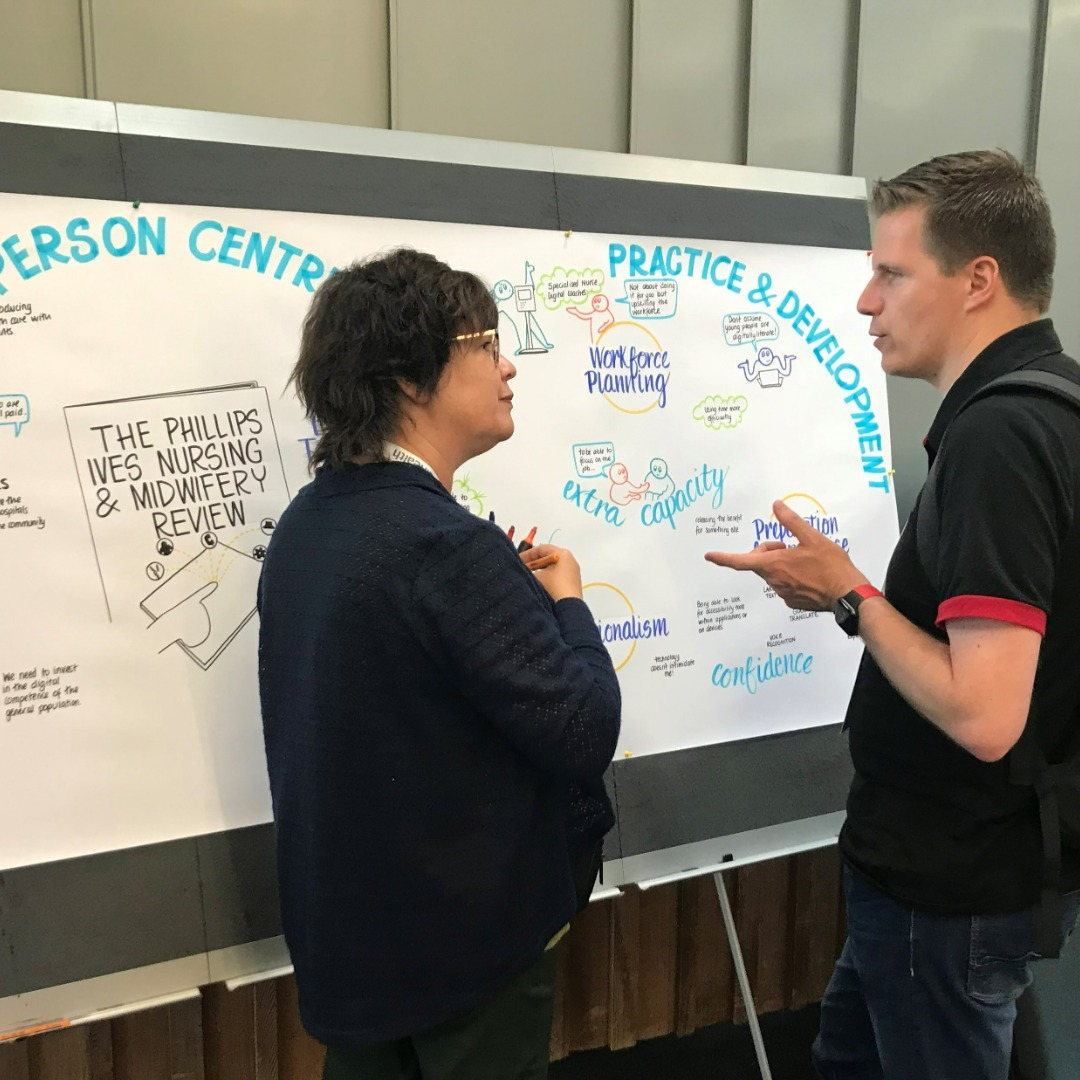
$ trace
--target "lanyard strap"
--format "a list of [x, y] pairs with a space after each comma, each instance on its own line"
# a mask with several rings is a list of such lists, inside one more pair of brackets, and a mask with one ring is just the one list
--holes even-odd
[[410, 464], [418, 466], [425, 470], [438, 480], [434, 469], [425, 461], [416, 455], [393, 442], [387, 441], [384, 445], [384, 455], [388, 461]]

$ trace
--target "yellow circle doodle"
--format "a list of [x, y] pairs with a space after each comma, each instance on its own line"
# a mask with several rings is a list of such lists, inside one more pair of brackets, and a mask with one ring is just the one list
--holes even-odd
[[[592, 588], [610, 590], [624, 603], [631, 617], [635, 614], [631, 601], [622, 591], [615, 586], [604, 582], [591, 582], [583, 585], [583, 593]], [[633, 655], [638, 641], [634, 639], [626, 656], [618, 663], [614, 665], [616, 673], [627, 664]]]

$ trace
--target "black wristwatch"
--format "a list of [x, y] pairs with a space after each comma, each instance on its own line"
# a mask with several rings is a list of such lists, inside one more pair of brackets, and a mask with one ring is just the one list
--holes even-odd
[[842, 596], [834, 604], [834, 613], [837, 624], [849, 637], [857, 637], [859, 624], [858, 608], [863, 601], [870, 598], [883, 596], [882, 592], [870, 585], [862, 585]]

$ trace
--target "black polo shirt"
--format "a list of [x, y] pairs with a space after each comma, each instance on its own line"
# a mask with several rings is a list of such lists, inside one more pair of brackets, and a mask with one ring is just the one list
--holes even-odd
[[[959, 412], [966, 399], [996, 377], [1025, 368], [1059, 373], [1080, 384], [1080, 367], [1065, 354], [1049, 319], [1014, 329], [993, 342], [971, 363], [944, 398], [925, 443], [930, 464], [949, 431], [941, 464], [932, 477], [940, 518], [932, 566], [922, 566], [916, 542], [921, 492], [891, 559], [883, 589], [889, 602], [915, 625], [945, 641], [948, 619], [967, 616], [996, 619], [1031, 628], [1043, 635], [1029, 723], [1036, 723], [1051, 761], [1065, 753], [1064, 740], [1080, 714], [1080, 526], [1080, 451], [1080, 410], [1048, 393], [1011, 390], [991, 394]], [[1034, 791], [1008, 783], [1008, 758], [991, 764], [978, 761], [907, 704], [865, 651], [847, 714], [854, 774], [840, 846], [848, 861], [892, 898], [941, 913], [972, 914], [1016, 911], [1037, 901], [1041, 886], [1041, 837]], [[1080, 859], [1065, 857], [1063, 886], [1068, 890], [1080, 887]]]

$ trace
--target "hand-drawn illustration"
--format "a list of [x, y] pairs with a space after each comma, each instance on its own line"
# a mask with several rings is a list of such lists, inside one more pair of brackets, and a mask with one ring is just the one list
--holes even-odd
[[648, 490], [647, 494], [650, 499], [662, 499], [672, 495], [676, 488], [676, 484], [669, 474], [668, 463], [663, 458], [655, 457], [650, 461], [648, 480]]
[[153, 621], [147, 629], [160, 644], [159, 652], [175, 643], [204, 670], [209, 668], [255, 613], [255, 598], [262, 560], [254, 552], [259, 549], [265, 554], [265, 547], [257, 545], [249, 552], [225, 543], [215, 543], [191, 559], [140, 601], [140, 607]]
[[694, 419], [701, 422], [711, 430], [734, 429], [742, 422], [748, 407], [748, 399], [742, 395], [735, 395], [728, 397], [716, 395], [705, 398], [694, 407], [692, 414]]
[[777, 355], [766, 345], [758, 350], [756, 357], [741, 361], [738, 366], [743, 373], [747, 382], [757, 382], [762, 388], [770, 388], [782, 386], [784, 378], [790, 376], [793, 363], [796, 358], [793, 354]]
[[478, 516], [484, 514], [484, 503], [485, 495], [473, 487], [470, 483], [468, 475], [453, 480], [452, 493], [455, 499], [467, 510], [471, 513]]
[[663, 319], [670, 318], [676, 314], [678, 295], [678, 283], [673, 280], [660, 278], [656, 279], [645, 278], [624, 281], [625, 296], [618, 299], [618, 303], [629, 304], [632, 319]]
[[[506, 279], [502, 279], [493, 285], [492, 294], [496, 302], [500, 317], [500, 334], [503, 315], [513, 329], [518, 346], [513, 355], [542, 354], [550, 351], [553, 347], [544, 334], [536, 318], [537, 302], [534, 280], [534, 265], [526, 260], [523, 284], [514, 286]], [[524, 340], [517, 321], [510, 310], [510, 300], [513, 299], [514, 311], [523, 320]]]
[[629, 480], [629, 475], [626, 465], [617, 462], [611, 465], [608, 471], [608, 477], [611, 482], [609, 497], [612, 503], [624, 506], [641, 499], [649, 489], [648, 481], [640, 485], [636, 485]]
[[0, 426], [12, 426], [14, 430], [14, 436], [18, 438], [22, 429], [30, 420], [30, 402], [26, 395], [18, 393], [0, 394]]
[[584, 311], [569, 305], [566, 313], [589, 323], [590, 341], [595, 341], [596, 336], [601, 333], [616, 320], [611, 310], [609, 298], [601, 293], [592, 297], [588, 309]]
[[[210, 666], [255, 613], [256, 587], [269, 533], [289, 498], [265, 388], [253, 384], [238, 385], [68, 406], [64, 410], [110, 622], [137, 607], [152, 618], [148, 636], [163, 649], [176, 642], [204, 670]], [[146, 576], [157, 585], [145, 594]], [[164, 626], [154, 625], [172, 612]]]

